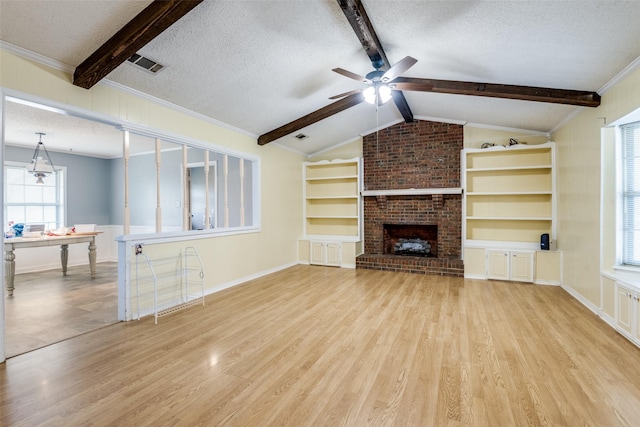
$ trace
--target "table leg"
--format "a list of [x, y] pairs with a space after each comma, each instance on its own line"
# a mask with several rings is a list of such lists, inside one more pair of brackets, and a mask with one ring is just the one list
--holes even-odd
[[89, 258], [91, 277], [94, 278], [96, 277], [96, 250], [95, 239], [90, 242], [88, 247], [89, 251]]
[[15, 275], [15, 255], [12, 250], [5, 250], [5, 276], [6, 288], [9, 296], [13, 296]]
[[68, 244], [62, 244], [60, 253], [61, 259], [61, 263], [63, 276], [66, 276], [67, 274], [68, 253]]

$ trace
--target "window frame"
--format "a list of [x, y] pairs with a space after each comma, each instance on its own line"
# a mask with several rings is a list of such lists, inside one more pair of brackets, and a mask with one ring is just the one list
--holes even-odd
[[[8, 192], [4, 192], [3, 209], [3, 215], [7, 222], [12, 220], [8, 214], [8, 207], [44, 206], [56, 206], [56, 224], [55, 228], [63, 227], [66, 223], [67, 213], [67, 166], [54, 166], [56, 173], [44, 179], [55, 177], [56, 183], [56, 203], [29, 203], [25, 202], [19, 203], [7, 201]], [[24, 169], [25, 173], [28, 174], [27, 170], [30, 164], [28, 163], [5, 160], [3, 166], [3, 181], [5, 186], [8, 185], [7, 175], [9, 168], [20, 169]], [[48, 224], [45, 220], [36, 223], [45, 223], [45, 229], [49, 229]], [[25, 224], [33, 223], [25, 220]], [[21, 185], [24, 187], [26, 182]]]

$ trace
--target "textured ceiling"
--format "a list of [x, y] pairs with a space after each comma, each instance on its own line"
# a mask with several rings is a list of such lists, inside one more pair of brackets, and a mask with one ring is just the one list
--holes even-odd
[[[205, 1], [138, 52], [166, 66], [156, 76], [124, 63], [106, 78], [249, 132], [257, 136], [331, 103], [330, 96], [358, 88], [360, 84], [330, 71], [339, 67], [364, 75], [373, 68], [335, 0], [299, 1]], [[597, 91], [640, 56], [640, 1], [388, 1], [362, 0], [391, 64], [409, 55], [419, 60], [404, 76]], [[75, 67], [150, 2], [146, 1], [0, 1], [0, 40]], [[405, 95], [415, 116], [542, 132], [549, 132], [577, 107], [533, 102], [405, 91]], [[363, 103], [275, 142], [306, 154], [317, 152], [402, 119], [393, 102], [378, 108]], [[310, 136], [302, 142], [292, 136], [301, 132]]]

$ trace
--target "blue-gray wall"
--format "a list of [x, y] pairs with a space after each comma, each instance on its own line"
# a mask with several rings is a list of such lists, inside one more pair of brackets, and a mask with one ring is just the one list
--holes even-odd
[[[111, 213], [113, 209], [118, 210], [118, 208], [113, 206], [112, 193], [112, 172], [111, 161], [92, 157], [54, 152], [49, 152], [55, 167], [66, 166], [66, 182], [67, 186], [66, 197], [66, 225], [87, 224], [109, 225], [114, 223]], [[30, 149], [5, 145], [5, 160], [30, 164], [35, 148]], [[119, 210], [123, 210], [123, 204], [121, 200]]]

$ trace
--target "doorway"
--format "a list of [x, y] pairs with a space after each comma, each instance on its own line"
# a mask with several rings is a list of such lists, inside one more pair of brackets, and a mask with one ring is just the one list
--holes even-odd
[[214, 161], [210, 161], [208, 171], [205, 171], [204, 163], [200, 163], [188, 164], [187, 172], [188, 182], [188, 194], [190, 217], [191, 224], [189, 228], [192, 230], [201, 230], [217, 228], [217, 217], [216, 213], [217, 201], [217, 163]]

